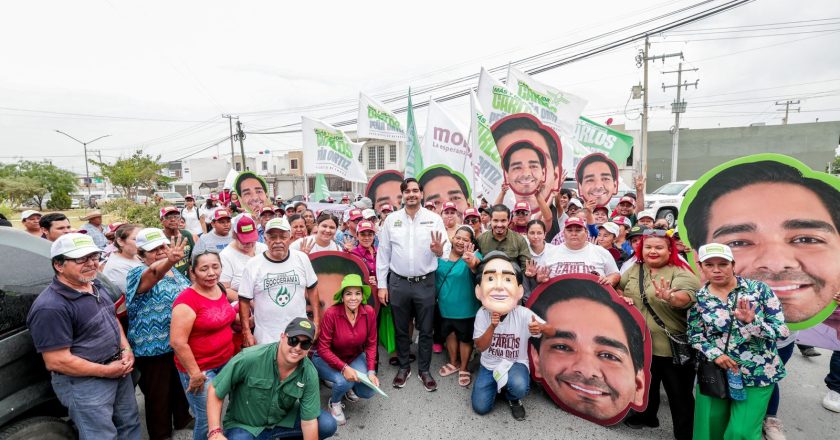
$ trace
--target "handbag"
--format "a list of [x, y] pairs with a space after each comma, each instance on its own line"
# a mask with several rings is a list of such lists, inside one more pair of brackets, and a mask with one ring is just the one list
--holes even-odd
[[[725, 369], [721, 368], [713, 361], [711, 361], [701, 352], [698, 357], [698, 365], [697, 372], [699, 391], [704, 395], [721, 399], [727, 399], [729, 396], [729, 390], [727, 372]], [[731, 336], [732, 325], [735, 318], [731, 316], [727, 332], [727, 337], [723, 352], [723, 354], [727, 354], [728, 349]], [[735, 305], [737, 304], [738, 294], [736, 291]]]
[[672, 352], [672, 361], [674, 365], [683, 366], [692, 364], [695, 360], [694, 354], [695, 352], [688, 341], [688, 337], [686, 333], [678, 334], [672, 334], [667, 328], [662, 320], [658, 316], [647, 300], [644, 285], [644, 264], [639, 265], [639, 282], [640, 296], [644, 305], [648, 309], [657, 325], [664, 331], [669, 340], [669, 344]]

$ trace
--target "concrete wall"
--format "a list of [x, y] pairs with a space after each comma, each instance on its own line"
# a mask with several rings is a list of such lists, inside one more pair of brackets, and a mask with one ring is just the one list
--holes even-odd
[[[797, 124], [707, 129], [684, 129], [680, 131], [678, 161], [678, 180], [696, 179], [711, 168], [736, 158], [759, 153], [780, 153], [796, 158], [816, 170], [824, 170], [828, 162], [833, 159], [840, 140], [840, 121]], [[667, 131], [649, 132], [647, 181], [649, 192], [670, 181], [672, 135]]]

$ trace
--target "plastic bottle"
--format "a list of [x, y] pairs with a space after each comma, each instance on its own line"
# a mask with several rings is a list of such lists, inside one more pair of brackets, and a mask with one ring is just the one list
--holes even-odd
[[729, 395], [732, 400], [741, 401], [746, 400], [747, 397], [743, 382], [742, 375], [739, 369], [727, 369], [727, 375], [729, 390]]

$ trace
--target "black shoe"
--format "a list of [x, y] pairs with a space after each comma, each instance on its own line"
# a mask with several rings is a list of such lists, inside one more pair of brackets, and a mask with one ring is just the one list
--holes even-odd
[[660, 426], [658, 419], [652, 421], [646, 420], [641, 417], [637, 414], [628, 417], [624, 420], [624, 424], [629, 427], [633, 429], [641, 429], [645, 427], [656, 428]]
[[800, 350], [802, 355], [806, 357], [816, 357], [821, 355], [821, 353], [817, 351], [814, 347], [807, 347], [809, 348], [802, 349]]
[[526, 417], [526, 412], [523, 404], [521, 400], [514, 400], [508, 402], [511, 410], [512, 415], [515, 420], [524, 420]]

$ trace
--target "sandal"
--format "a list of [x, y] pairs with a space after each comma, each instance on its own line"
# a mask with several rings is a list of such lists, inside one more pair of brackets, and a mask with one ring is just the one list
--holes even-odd
[[467, 387], [470, 385], [471, 381], [471, 376], [470, 372], [466, 371], [459, 371], [458, 377], [458, 381], [459, 385], [463, 387]]
[[454, 373], [459, 371], [459, 369], [450, 363], [446, 364], [440, 368], [438, 372], [441, 377], [445, 377], [454, 374]]

